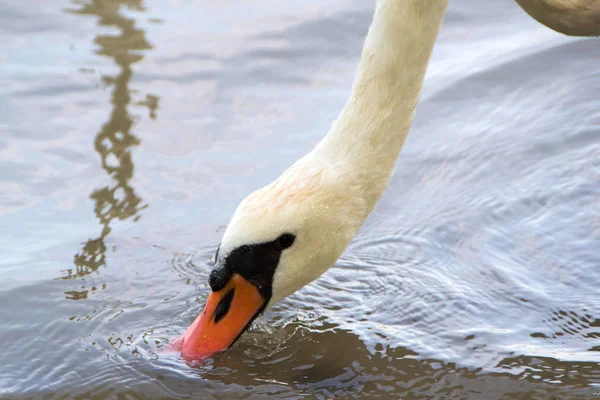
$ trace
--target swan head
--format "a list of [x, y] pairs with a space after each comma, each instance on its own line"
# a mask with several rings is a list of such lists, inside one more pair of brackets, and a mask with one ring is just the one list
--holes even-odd
[[363, 201], [353, 190], [353, 185], [337, 173], [332, 172], [341, 168], [326, 168], [309, 154], [287, 170], [274, 182], [254, 192], [241, 202], [225, 232], [217, 251], [215, 265], [209, 276], [209, 281], [212, 291], [201, 314], [183, 336], [180, 349], [184, 358], [197, 360], [205, 358], [232, 345], [235, 341], [261, 312], [320, 276], [338, 259], [366, 217], [367, 211]]

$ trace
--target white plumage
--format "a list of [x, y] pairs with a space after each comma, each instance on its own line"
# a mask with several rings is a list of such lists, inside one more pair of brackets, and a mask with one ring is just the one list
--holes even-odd
[[427, 66], [447, 5], [447, 0], [380, 0], [365, 42], [358, 70], [349, 99], [326, 137], [308, 154], [296, 162], [275, 181], [251, 194], [239, 205], [223, 237], [220, 251], [223, 255], [240, 245], [270, 241], [287, 232], [295, 234], [297, 239], [292, 247], [283, 252], [274, 276], [273, 293], [269, 307], [320, 276], [337, 260], [375, 206], [388, 184], [401, 148], [410, 128]]

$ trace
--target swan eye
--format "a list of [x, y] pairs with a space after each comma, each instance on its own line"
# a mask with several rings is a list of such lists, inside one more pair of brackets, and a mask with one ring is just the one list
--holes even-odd
[[295, 240], [295, 236], [292, 234], [287, 233], [282, 235], [277, 239], [277, 240], [281, 249], [286, 249], [292, 246]]

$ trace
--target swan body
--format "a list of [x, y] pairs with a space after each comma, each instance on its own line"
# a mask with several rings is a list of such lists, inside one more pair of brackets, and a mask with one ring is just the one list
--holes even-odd
[[225, 232], [215, 258], [217, 262], [208, 279], [212, 291], [202, 312], [182, 337], [178, 345], [184, 358], [198, 360], [228, 348], [261, 312], [317, 278], [335, 263], [374, 208], [387, 187], [401, 149], [410, 129], [427, 67], [449, 0], [378, 0], [372, 23], [365, 40], [360, 61], [349, 99], [328, 133], [312, 151], [297, 161], [272, 183], [250, 194], [237, 208]]
[[516, 0], [519, 5], [532, 17], [541, 23], [557, 31], [568, 35], [579, 36], [600, 36], [600, 0]]

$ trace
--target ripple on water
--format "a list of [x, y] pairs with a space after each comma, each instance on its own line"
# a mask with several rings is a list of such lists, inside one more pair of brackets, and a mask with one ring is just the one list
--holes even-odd
[[[248, 13], [232, 2], [175, 2], [164, 8], [138, 0], [93, 2], [37, 9], [24, 2], [2, 2], [0, 14], [9, 43], [7, 91], [14, 93], [4, 127], [19, 134], [0, 144], [5, 163], [3, 228], [8, 249], [0, 294], [3, 351], [0, 372], [0, 390], [22, 398], [267, 398], [548, 399], [595, 398], [599, 389], [600, 188], [597, 41], [561, 38], [534, 24], [518, 9], [475, 1], [451, 2], [413, 127], [388, 192], [341, 260], [323, 277], [276, 306], [229, 350], [200, 365], [188, 365], [167, 347], [170, 339], [184, 332], [200, 311], [208, 294], [207, 278], [219, 235], [214, 226], [227, 222], [240, 196], [266, 182], [323, 134], [345, 99], [373, 6], [351, 1], [343, 11], [321, 13], [330, 5], [316, 0], [312, 6], [291, 1], [286, 7], [256, 6]], [[232, 15], [242, 28], [227, 32], [220, 17]], [[70, 74], [74, 62], [97, 71], [97, 75]], [[98, 132], [105, 148], [94, 155], [92, 133]], [[61, 89], [74, 79], [83, 83], [76, 94]], [[138, 115], [139, 107], [148, 107], [150, 121]], [[201, 242], [198, 252], [172, 251], [169, 247], [192, 249]], [[148, 16], [162, 19], [162, 25], [147, 25]], [[27, 66], [36, 57], [49, 62]], [[98, 192], [98, 182], [113, 182]], [[15, 28], [21, 19], [32, 24]], [[105, 92], [92, 89], [100, 81]], [[68, 51], [64, 38], [75, 42]], [[32, 18], [11, 18], [24, 13]]]
[[185, 278], [186, 284], [203, 284], [206, 286], [209, 272], [214, 265], [214, 259], [215, 247], [211, 246], [200, 248], [192, 253], [173, 253], [172, 255], [171, 264], [172, 268], [181, 278]]

